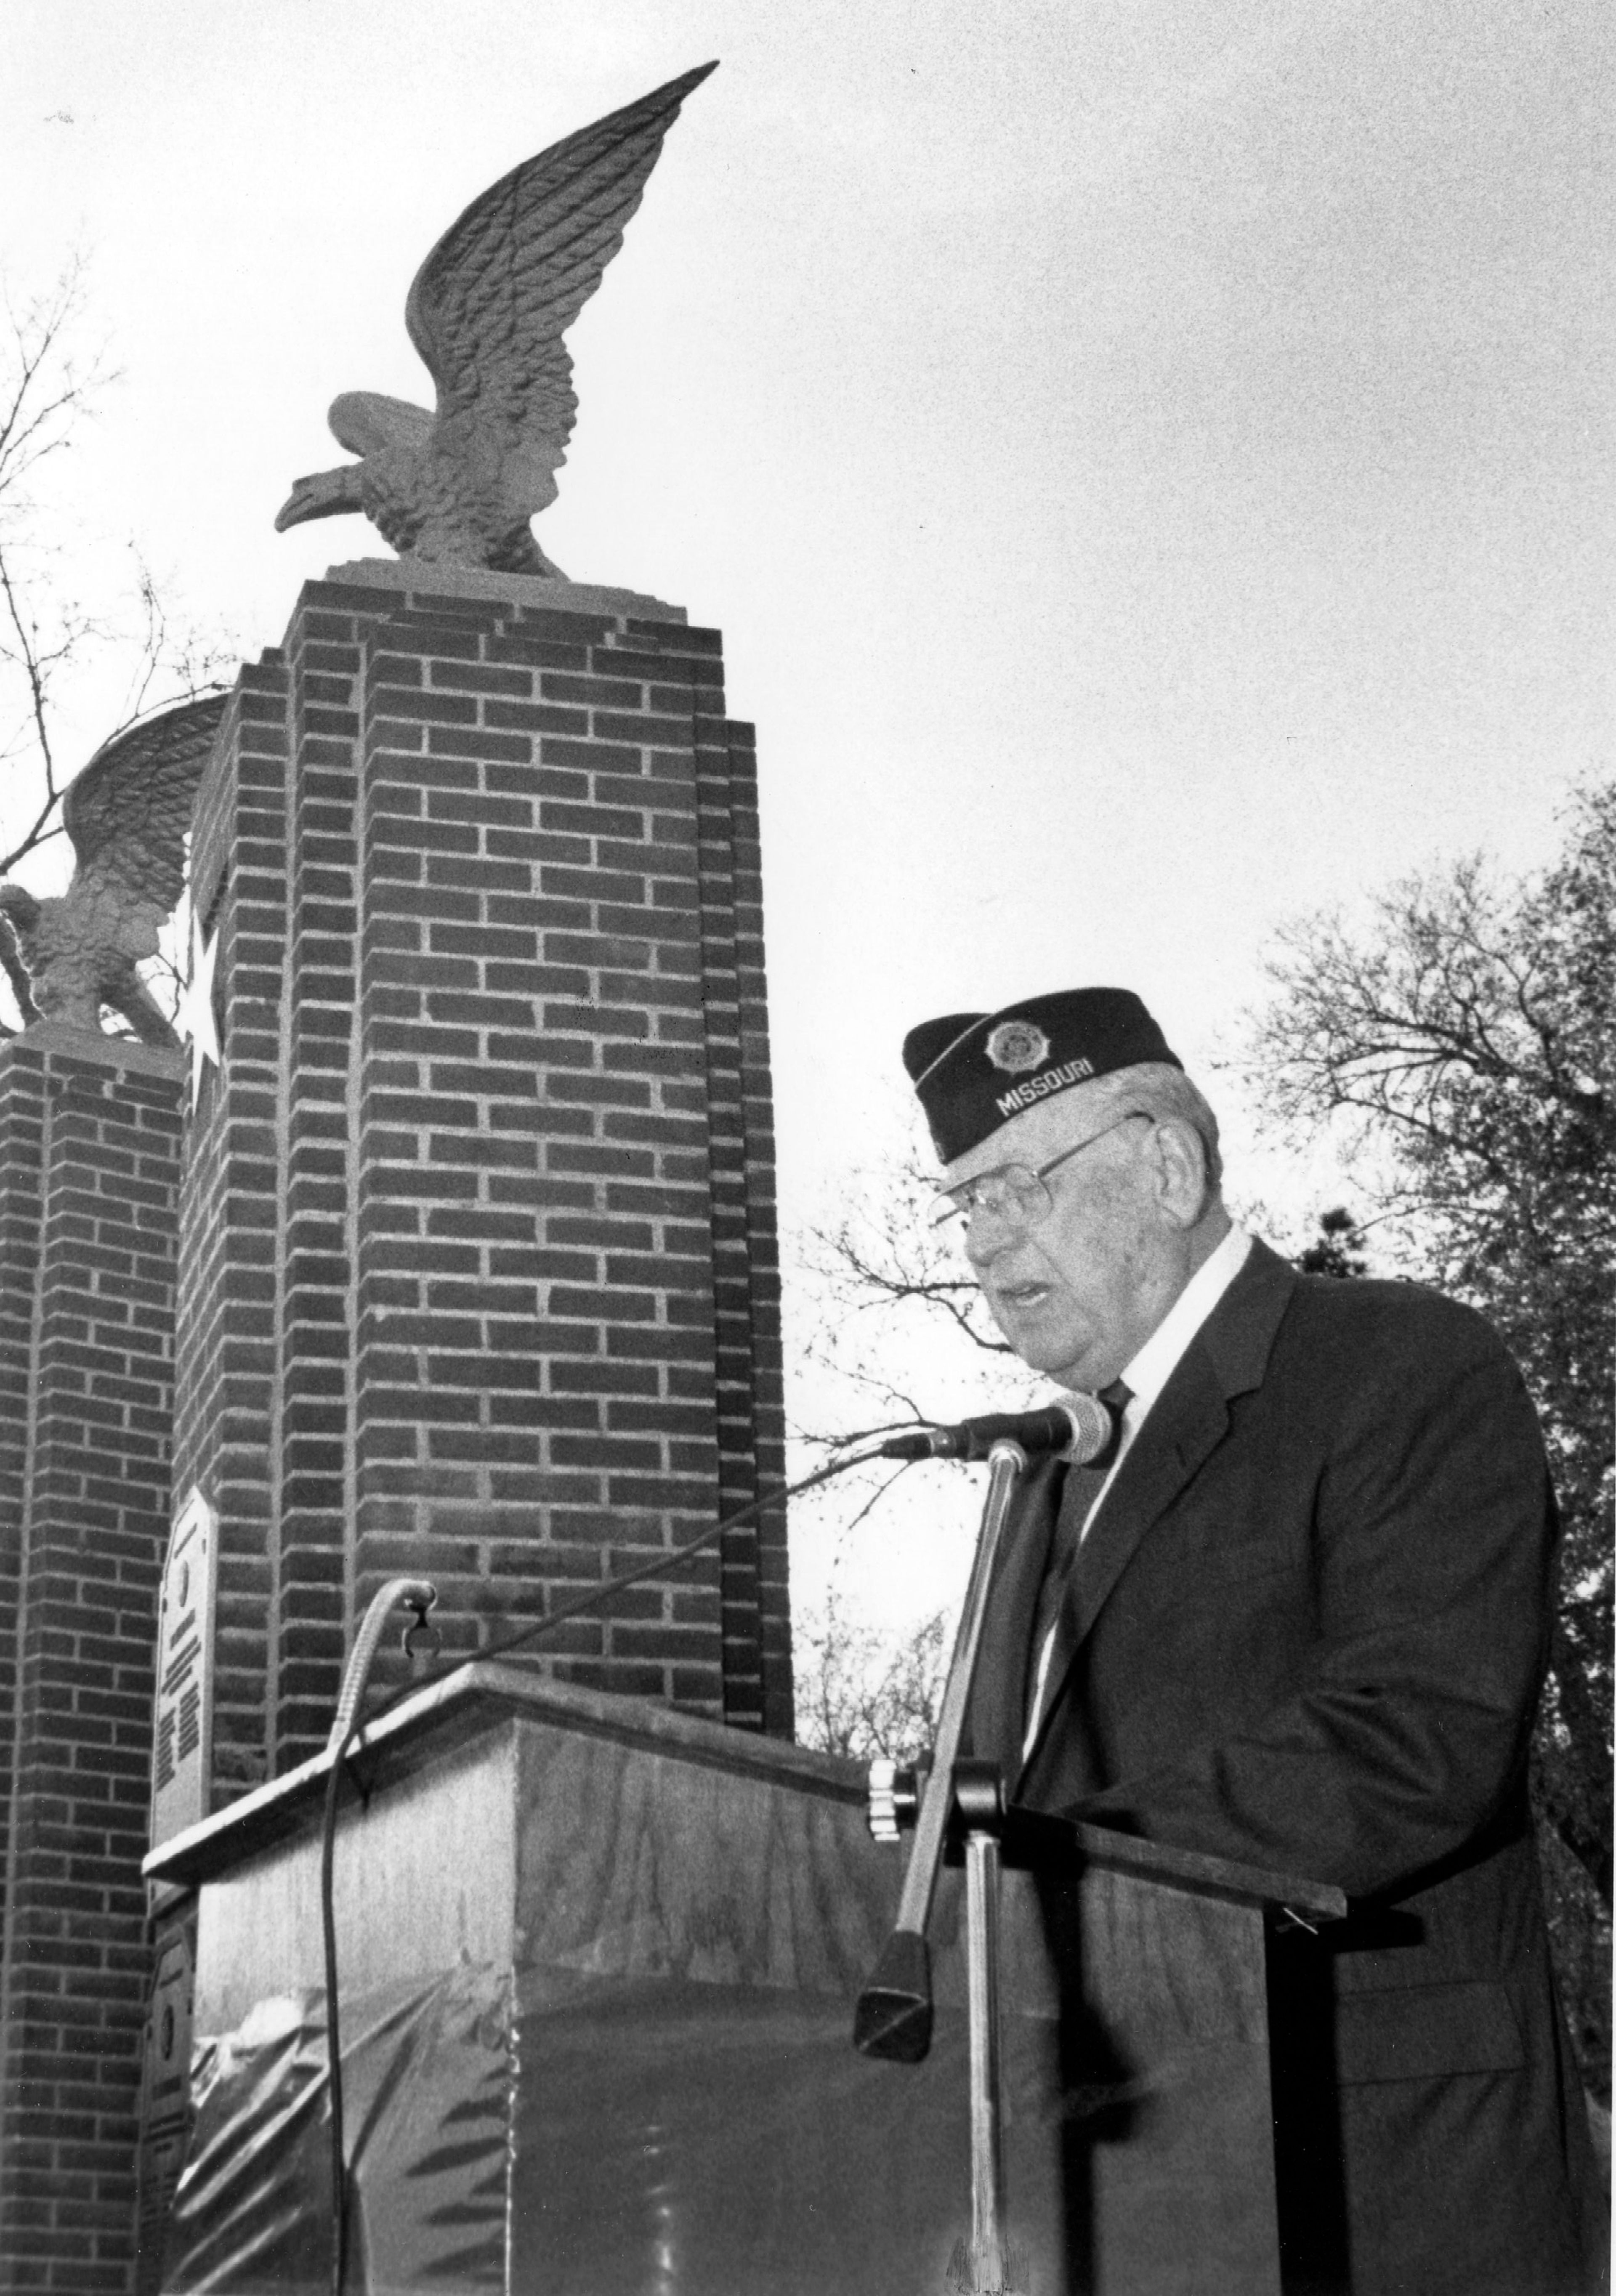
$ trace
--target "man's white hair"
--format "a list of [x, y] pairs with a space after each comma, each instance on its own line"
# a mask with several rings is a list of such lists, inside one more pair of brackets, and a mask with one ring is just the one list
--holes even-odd
[[1128, 1107], [1141, 1110], [1159, 1120], [1176, 1118], [1190, 1126], [1202, 1142], [1207, 1196], [1214, 1200], [1220, 1194], [1222, 1167], [1218, 1118], [1202, 1094], [1184, 1070], [1169, 1062], [1152, 1062], [1113, 1070], [1081, 1087], [1085, 1107], [1098, 1119]]

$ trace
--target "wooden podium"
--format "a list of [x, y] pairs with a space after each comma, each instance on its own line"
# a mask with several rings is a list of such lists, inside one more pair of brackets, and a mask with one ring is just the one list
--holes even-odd
[[[906, 1853], [868, 1838], [861, 1768], [630, 1700], [562, 1687], [510, 1665], [474, 1664], [403, 1704], [369, 1732], [357, 1764], [368, 1799], [344, 1803], [335, 1856], [354, 2292], [448, 2296], [953, 2296], [969, 2225], [966, 2039], [958, 1874], [947, 1874], [931, 1929], [938, 2017], [931, 2054], [918, 2067], [866, 2062], [850, 2046], [852, 2005], [890, 1931]], [[1003, 1898], [1005, 2164], [1013, 2284], [1030, 2296], [1278, 2296], [1264, 1964], [1267, 1910], [1284, 1904], [1312, 1921], [1343, 1910], [1335, 1891], [1078, 1827], [1041, 1832], [1034, 1864], [1018, 1868], [1012, 1830]], [[153, 1852], [149, 1876], [200, 1890], [192, 2137], [168, 2232], [162, 2289], [325, 2293], [330, 2268], [318, 1865], [324, 1754]]]

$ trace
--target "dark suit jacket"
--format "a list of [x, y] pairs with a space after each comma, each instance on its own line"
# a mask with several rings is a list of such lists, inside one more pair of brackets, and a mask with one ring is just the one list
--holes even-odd
[[1465, 2296], [1588, 2286], [1591, 2180], [1585, 2112], [1553, 1992], [1524, 1784], [1529, 1734], [1546, 1657], [1555, 1522], [1541, 1439], [1516, 1368], [1481, 1316], [1410, 1284], [1304, 1278], [1258, 1243], [1150, 1412], [1088, 1531], [1072, 1597], [1077, 1650], [1022, 1770], [1020, 1741], [1029, 1636], [1062, 1470], [1047, 1464], [1030, 1476], [1010, 1526], [971, 1709], [973, 1744], [1005, 1759], [1018, 1802], [1341, 1886], [1353, 1912], [1334, 1933], [1276, 1939], [1269, 1953], [1277, 2141], [1289, 2286]]

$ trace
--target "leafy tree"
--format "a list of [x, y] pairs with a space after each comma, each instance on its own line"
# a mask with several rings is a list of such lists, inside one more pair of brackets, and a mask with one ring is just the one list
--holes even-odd
[[1317, 1235], [1312, 1242], [1295, 1256], [1295, 1264], [1301, 1273], [1344, 1279], [1364, 1275], [1368, 1268], [1365, 1234], [1346, 1208], [1337, 1207], [1325, 1211], [1319, 1218]]
[[[1254, 1019], [1242, 1065], [1259, 1102], [1295, 1134], [1333, 1126], [1378, 1230], [1407, 1269], [1487, 1313], [1521, 1363], [1544, 1424], [1565, 1522], [1563, 1571], [1549, 1685], [1535, 1745], [1534, 1776], [1563, 1972], [1599, 1970], [1608, 1946], [1612, 1903], [1612, 1448], [1609, 1395], [1616, 1324], [1611, 1275], [1616, 1235], [1616, 783], [1587, 786], [1571, 803], [1561, 857], [1538, 878], [1505, 881], [1477, 857], [1392, 888], [1356, 929], [1333, 914], [1307, 917], [1283, 932], [1268, 970], [1272, 996]], [[1600, 1982], [1595, 1999], [1584, 1988], [1577, 2020], [1589, 2071], [1608, 2082], [1609, 1997]]]

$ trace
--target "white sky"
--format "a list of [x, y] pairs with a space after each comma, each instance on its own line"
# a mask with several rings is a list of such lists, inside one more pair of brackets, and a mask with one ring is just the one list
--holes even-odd
[[[302, 577], [385, 547], [359, 519], [272, 531], [291, 478], [338, 460], [323, 416], [339, 390], [430, 393], [401, 323], [406, 290], [428, 247], [470, 199], [519, 160], [697, 62], [722, 60], [674, 127], [626, 245], [571, 336], [582, 414], [543, 545], [574, 577], [651, 589], [726, 631], [731, 710], [759, 724], [777, 1110], [787, 1219], [833, 1211], [853, 1168], [905, 1137], [897, 1046], [917, 1018], [1087, 980], [1134, 985], [1203, 1076], [1256, 988], [1256, 957], [1277, 920], [1482, 843], [1513, 867], [1546, 858], [1566, 787], [1610, 755], [1610, 176], [1600, 169], [1616, 37], [1608, 0], [932, 0], [929, 1], [533, 0], [10, 0], [0, 111], [0, 260], [16, 292], [45, 285], [74, 242], [90, 250], [92, 315], [126, 373], [73, 457], [84, 563], [135, 538], [195, 617], [229, 624], [246, 653], [279, 641]], [[1283, 1196], [1287, 1180], [1223, 1085], [1235, 1181]], [[905, 1542], [869, 1579], [874, 1609], [909, 1613], [930, 1571]], [[73, 762], [107, 730], [86, 684]], [[810, 1600], [829, 1568], [824, 1541], [800, 1558]]]

